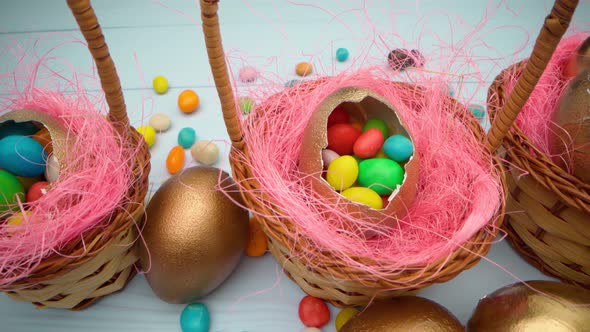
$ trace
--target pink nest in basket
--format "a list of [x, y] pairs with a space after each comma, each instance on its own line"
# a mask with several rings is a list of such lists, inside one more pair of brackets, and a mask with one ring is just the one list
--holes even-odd
[[[69, 146], [65, 154], [65, 160], [60, 160], [61, 168], [60, 175], [57, 181], [51, 184], [47, 193], [39, 199], [31, 203], [21, 204], [20, 208], [27, 211], [20, 225], [0, 224], [0, 287], [28, 276], [44, 258], [54, 254], [60, 255], [60, 249], [69, 242], [82, 236], [84, 232], [96, 227], [101, 227], [101, 222], [119, 206], [125, 203], [126, 193], [132, 180], [132, 174], [129, 165], [138, 147], [121, 144], [117, 133], [106, 117], [104, 102], [98, 106], [90, 100], [84, 89], [76, 83], [66, 82], [67, 87], [75, 91], [63, 92], [35, 87], [35, 74], [29, 77], [25, 75], [21, 76], [22, 81], [26, 81], [26, 87], [21, 90], [10, 79], [18, 76], [2, 75], [4, 87], [9, 94], [1, 98], [2, 114], [11, 110], [30, 109], [48, 114], [67, 130]], [[14, 212], [1, 212], [0, 220], [8, 219]], [[42, 66], [42, 61], [33, 68], [37, 69]], [[58, 81], [55, 75], [49, 79]]]
[[[527, 136], [536, 147], [543, 153], [548, 155], [552, 154], [550, 150], [552, 133], [552, 117], [557, 108], [560, 99], [571, 78], [565, 78], [563, 74], [564, 70], [572, 56], [574, 55], [584, 40], [588, 37], [588, 33], [577, 33], [562, 39], [533, 91], [517, 118], [516, 122], [518, 126]], [[511, 92], [520, 76], [521, 72], [511, 71], [505, 79], [506, 95]]]
[[[503, 198], [499, 172], [494, 166], [492, 158], [483, 152], [483, 145], [456, 115], [457, 109], [444, 102], [448, 97], [448, 81], [432, 79], [423, 83], [424, 97], [419, 97], [410, 89], [403, 89], [398, 85], [383, 80], [383, 73], [374, 68], [324, 78], [311, 90], [308, 83], [301, 83], [265, 100], [244, 121], [244, 135], [250, 157], [248, 162], [261, 186], [258, 197], [269, 197], [264, 203], [270, 209], [275, 206], [285, 213], [278, 218], [289, 218], [298, 227], [284, 231], [312, 244], [308, 247], [317, 248], [317, 252], [329, 252], [343, 261], [371, 272], [396, 269], [435, 261], [447, 256], [483, 228], [490, 225], [499, 212]], [[314, 110], [329, 95], [340, 88], [349, 86], [368, 88], [383, 96], [397, 111], [415, 140], [415, 150], [420, 159], [418, 194], [407, 215], [393, 228], [386, 228], [371, 220], [357, 219], [343, 212], [341, 207], [314, 198], [297, 167], [303, 133]], [[361, 229], [379, 234], [369, 240], [348, 231], [341, 225], [352, 224]], [[326, 220], [320, 216], [327, 210], [334, 211], [334, 220]], [[291, 254], [314, 256], [315, 252], [297, 253]], [[375, 259], [355, 260], [351, 257], [363, 257]]]

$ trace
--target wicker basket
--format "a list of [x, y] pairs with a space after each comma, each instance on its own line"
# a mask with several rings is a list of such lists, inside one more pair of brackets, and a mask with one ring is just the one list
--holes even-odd
[[[571, 175], [554, 163], [550, 157], [540, 152], [518, 126], [514, 125], [513, 129], [503, 139], [502, 144], [506, 152], [506, 162], [514, 166], [509, 179], [509, 193], [507, 207], [508, 213], [505, 222], [509, 242], [526, 260], [546, 274], [583, 287], [590, 288], [590, 185]], [[512, 75], [524, 76], [529, 68], [539, 68], [539, 61], [548, 61], [552, 53], [552, 49], [545, 52], [543, 60], [539, 57], [517, 63], [501, 72], [490, 87], [488, 97], [488, 108], [495, 121], [499, 120], [498, 110], [508, 103], [505, 88], [505, 80]], [[576, 5], [577, 1], [566, 1], [562, 13], [566, 13]], [[546, 31], [554, 40], [560, 38], [554, 32]], [[559, 26], [561, 35], [568, 28], [566, 24]], [[534, 86], [536, 80], [530, 84]]]
[[141, 147], [135, 159], [129, 166], [133, 171], [132, 187], [127, 192], [128, 203], [113, 212], [102, 222], [101, 226], [88, 231], [80, 238], [67, 244], [61, 251], [61, 255], [56, 254], [44, 259], [26, 279], [19, 280], [2, 289], [12, 298], [18, 301], [32, 302], [40, 308], [49, 307], [77, 310], [85, 308], [101, 297], [120, 290], [136, 274], [134, 264], [138, 258], [137, 248], [134, 243], [137, 237], [136, 224], [142, 222], [144, 200], [148, 187], [149, 161], [150, 157], [148, 149], [141, 136], [130, 126], [118, 76], [93, 9], [88, 0], [67, 0], [69, 5], [87, 42], [96, 64], [109, 109], [109, 120], [125, 140], [120, 143]]
[[[378, 279], [355, 267], [348, 265], [326, 252], [317, 253], [314, 258], [324, 263], [321, 268], [311, 269], [302, 256], [293, 254], [315, 249], [306, 247], [307, 243], [299, 242], [284, 230], [294, 227], [293, 221], [271, 217], [277, 215], [276, 211], [270, 210], [259, 202], [268, 201], [268, 197], [259, 197], [259, 184], [248, 167], [239, 158], [248, 158], [248, 147], [244, 142], [238, 111], [236, 107], [223, 52], [217, 12], [218, 8], [218, 0], [201, 0], [201, 14], [209, 59], [221, 104], [225, 122], [232, 144], [232, 150], [230, 154], [233, 176], [242, 187], [242, 195], [249, 208], [264, 216], [270, 216], [266, 218], [259, 218], [268, 237], [270, 251], [287, 273], [306, 293], [326, 300], [336, 305], [364, 305], [374, 299], [382, 299], [415, 292], [434, 283], [446, 282], [477, 263], [482, 255], [486, 255], [502, 223], [501, 217], [491, 220], [489, 224], [448, 257], [428, 265], [411, 266], [395, 271], [383, 271], [384, 276]], [[456, 110], [459, 117], [467, 117], [470, 129], [478, 137], [484, 141], [485, 135], [477, 120], [461, 105], [451, 98], [445, 100]], [[489, 142], [503, 138], [498, 133], [506, 132], [511, 124], [497, 123], [498, 128]], [[409, 89], [419, 98], [421, 89], [412, 85], [404, 84], [403, 89]], [[369, 258], [363, 257], [355, 257], [359, 262]], [[481, 154], [491, 155], [486, 149]]]

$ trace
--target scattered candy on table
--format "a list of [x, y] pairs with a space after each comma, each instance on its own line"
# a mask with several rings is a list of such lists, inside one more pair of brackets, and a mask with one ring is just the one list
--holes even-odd
[[164, 132], [168, 130], [171, 126], [171, 120], [169, 116], [163, 113], [157, 113], [153, 115], [152, 115], [149, 120], [149, 126], [153, 127], [157, 132]]
[[196, 135], [195, 130], [189, 127], [185, 127], [180, 130], [177, 141], [179, 145], [186, 149], [190, 148], [195, 142], [196, 138]]
[[16, 135], [12, 135], [0, 139], [0, 168], [3, 168], [15, 175], [29, 177], [34, 177], [42, 174], [45, 170], [47, 157], [43, 147], [40, 143], [28, 136]]
[[164, 76], [160, 75], [154, 78], [152, 84], [153, 82], [153, 88], [156, 93], [161, 94], [165, 94], [168, 90], [168, 81]]
[[296, 65], [295, 71], [298, 76], [304, 77], [310, 75], [313, 71], [313, 67], [311, 63], [305, 62], [301, 62]]
[[383, 148], [384, 152], [388, 157], [397, 162], [403, 162], [407, 160], [412, 156], [413, 152], [413, 147], [412, 143], [408, 137], [401, 135], [397, 134], [391, 136], [384, 141]]
[[292, 80], [288, 80], [290, 81], [286, 82], [284, 86], [287, 87], [292, 87], [300, 83], [300, 80], [294, 79]]
[[347, 322], [353, 317], [357, 315], [360, 311], [353, 307], [346, 307], [341, 310], [336, 317], [335, 322], [336, 331], [339, 331], [342, 327]]
[[156, 140], [156, 131], [153, 126], [145, 125], [141, 126], [136, 129], [138, 133], [140, 133], [143, 137], [146, 143], [150, 148], [155, 144]]
[[178, 173], [182, 169], [184, 165], [185, 155], [185, 151], [183, 146], [178, 145], [173, 147], [168, 154], [166, 161], [166, 168], [170, 174], [174, 174]]
[[325, 302], [318, 298], [307, 295], [300, 301], [298, 310], [300, 319], [306, 327], [312, 327], [321, 328], [329, 322], [330, 318], [330, 312], [328, 307]]
[[250, 217], [249, 222], [249, 234], [247, 243], [245, 251], [246, 255], [252, 257], [256, 257], [263, 256], [266, 252], [268, 248], [267, 239], [259, 221], [254, 217]]
[[207, 165], [213, 165], [218, 160], [219, 156], [219, 149], [213, 141], [202, 140], [196, 142], [191, 148], [191, 154], [194, 160], [202, 164]]
[[239, 80], [242, 82], [246, 83], [253, 82], [257, 79], [258, 75], [258, 72], [255, 67], [247, 66], [242, 68], [239, 71]]
[[58, 180], [60, 173], [60, 164], [57, 158], [53, 153], [48, 159], [47, 162], [47, 166], [45, 170], [45, 176], [46, 180], [50, 183], [56, 182]]
[[180, 110], [184, 113], [192, 113], [197, 110], [200, 104], [200, 100], [198, 94], [194, 91], [190, 89], [186, 89], [179, 94], [177, 103]]
[[243, 115], [244, 114], [249, 114], [252, 110], [255, 105], [255, 101], [248, 97], [240, 97], [238, 100], [240, 109]]
[[26, 194], [26, 201], [30, 203], [31, 202], [33, 202], [37, 200], [47, 193], [47, 189], [46, 189], [49, 184], [49, 182], [45, 181], [39, 181], [41, 182], [37, 182], [30, 187]]
[[472, 112], [474, 116], [480, 120], [480, 121], [485, 118], [485, 114], [486, 114], [484, 106], [476, 104], [470, 104], [469, 106], [468, 104], [468, 109]]
[[180, 318], [180, 322], [181, 328], [183, 332], [209, 332], [210, 322], [210, 316], [209, 312], [207, 308], [204, 304], [200, 303], [191, 303], [185, 307], [181, 314]]
[[343, 62], [347, 60], [349, 56], [349, 52], [348, 49], [344, 48], [338, 48], [336, 51], [336, 57], [339, 62]]
[[15, 176], [6, 170], [0, 169], [0, 212], [6, 211], [10, 209], [14, 210], [18, 209], [18, 201], [24, 202], [25, 197], [24, 188], [23, 186]]

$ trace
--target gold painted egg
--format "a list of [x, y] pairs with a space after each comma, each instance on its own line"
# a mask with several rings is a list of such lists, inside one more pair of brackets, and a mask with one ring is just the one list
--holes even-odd
[[[567, 160], [571, 159], [573, 166], [573, 174], [586, 183], [590, 183], [590, 69], [583, 71], [571, 81], [568, 87], [561, 98], [559, 107], [553, 117], [553, 122], [556, 126], [552, 131], [556, 134], [553, 138], [553, 152], [561, 156]], [[558, 164], [568, 164], [570, 163], [558, 160]]]
[[550, 281], [529, 281], [528, 283], [534, 290], [521, 283], [514, 284], [500, 289], [481, 299], [478, 304], [467, 325], [467, 331], [472, 332], [575, 332], [590, 331], [590, 291], [568, 284]]
[[424, 298], [412, 296], [405, 296], [382, 302], [378, 302], [371, 305], [363, 311], [348, 321], [339, 332], [405, 332], [409, 331], [424, 332], [463, 332], [464, 328], [455, 316], [450, 313], [447, 309], [433, 301]]
[[[414, 153], [407, 162], [402, 165], [404, 172], [402, 183], [388, 197], [389, 203], [381, 209], [377, 210], [361, 203], [354, 202], [349, 200], [333, 189], [327, 181], [323, 179], [321, 175], [324, 168], [322, 156], [322, 151], [328, 147], [328, 136], [327, 125], [330, 114], [338, 107], [345, 110], [349, 114], [352, 121], [363, 123], [372, 118], [382, 119], [388, 127], [389, 135], [400, 134], [409, 138], [414, 146], [412, 135], [406, 129], [396, 110], [380, 95], [369, 89], [357, 87], [346, 87], [336, 91], [324, 99], [312, 116], [304, 132], [299, 159], [299, 169], [303, 175], [303, 180], [308, 182], [313, 191], [320, 198], [343, 207], [349, 215], [361, 217], [366, 220], [378, 220], [388, 226], [394, 226], [397, 219], [403, 217], [415, 199], [418, 179], [419, 163], [418, 155]], [[368, 238], [375, 235], [365, 231], [362, 235]], [[328, 214], [325, 219], [331, 219]], [[385, 214], [389, 218], [383, 218]]]
[[[189, 168], [167, 180], [153, 196], [146, 209], [146, 223], [142, 233], [145, 244], [140, 245], [140, 257], [147, 281], [157, 296], [168, 303], [187, 303], [208, 294], [222, 283], [232, 272], [239, 262], [245, 247], [248, 235], [249, 223], [248, 212], [235, 204], [232, 200], [242, 203], [237, 187], [228, 174], [216, 168], [200, 166]], [[231, 199], [217, 189], [218, 185], [229, 193]]]

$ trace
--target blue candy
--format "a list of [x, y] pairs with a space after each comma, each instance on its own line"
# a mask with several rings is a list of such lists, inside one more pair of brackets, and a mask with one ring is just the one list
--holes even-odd
[[397, 134], [391, 136], [385, 140], [383, 147], [384, 152], [387, 156], [393, 160], [398, 162], [402, 162], [408, 160], [413, 153], [413, 147], [412, 143], [409, 138], [402, 135]]
[[181, 129], [178, 135], [178, 145], [179, 145], [186, 149], [191, 147], [195, 142], [196, 138], [196, 134], [194, 129], [188, 127], [184, 127], [186, 128]]
[[181, 328], [183, 332], [208, 332], [210, 324], [210, 316], [209, 312], [207, 308], [204, 304], [200, 303], [191, 303], [185, 307], [181, 314], [180, 318], [180, 322]]
[[5, 169], [14, 175], [28, 177], [35, 177], [44, 173], [46, 166], [47, 157], [42, 145], [30, 137], [19, 135], [11, 135], [0, 140], [0, 168]]
[[349, 51], [345, 48], [338, 48], [336, 52], [336, 57], [339, 62], [343, 62], [347, 60], [349, 56]]
[[468, 107], [474, 115], [474, 116], [480, 120], [482, 120], [485, 116], [486, 113], [485, 110], [484, 106], [476, 104], [470, 104]]

